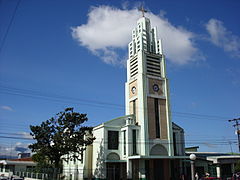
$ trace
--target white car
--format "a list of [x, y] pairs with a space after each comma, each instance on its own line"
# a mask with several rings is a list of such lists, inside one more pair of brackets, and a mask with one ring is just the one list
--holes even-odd
[[5, 176], [0, 176], [0, 180], [9, 180], [9, 178]]

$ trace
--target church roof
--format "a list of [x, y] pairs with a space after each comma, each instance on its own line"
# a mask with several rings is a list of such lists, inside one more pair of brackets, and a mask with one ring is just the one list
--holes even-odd
[[98, 125], [93, 128], [93, 130], [96, 129], [100, 128], [104, 126], [108, 126], [121, 127], [125, 125], [126, 125], [127, 120], [131, 120], [129, 119], [133, 120], [134, 119], [134, 115], [126, 115], [124, 116], [118, 117], [114, 119], [104, 122], [103, 123]]
[[184, 129], [178, 125], [176, 123], [172, 122], [172, 128], [175, 129], [181, 130], [184, 131]]

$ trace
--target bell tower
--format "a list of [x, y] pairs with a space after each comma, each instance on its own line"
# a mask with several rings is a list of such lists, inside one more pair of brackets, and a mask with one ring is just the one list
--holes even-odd
[[151, 148], [156, 144], [162, 144], [165, 148], [168, 156], [173, 155], [172, 138], [172, 125], [170, 113], [169, 96], [168, 82], [166, 75], [165, 59], [163, 53], [161, 40], [158, 39], [156, 27], [152, 28], [151, 25], [150, 20], [144, 16], [145, 9], [141, 9], [143, 15], [137, 22], [137, 27], [132, 30], [132, 40], [128, 45], [128, 51], [129, 53], [127, 63], [127, 81], [125, 85], [125, 98], [126, 115], [130, 114], [134, 114], [136, 123], [141, 127], [138, 133], [138, 138], [140, 151], [140, 155], [148, 156], [151, 155]]

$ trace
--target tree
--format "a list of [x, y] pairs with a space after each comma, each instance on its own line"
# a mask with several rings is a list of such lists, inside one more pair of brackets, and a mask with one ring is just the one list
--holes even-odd
[[49, 163], [47, 156], [46, 158], [44, 154], [36, 153], [37, 154], [33, 154], [32, 159], [33, 161], [37, 162], [37, 165], [33, 170], [38, 173], [46, 173], [48, 174], [53, 172], [54, 168], [54, 166], [53, 165]]
[[88, 120], [87, 115], [76, 112], [73, 111], [73, 108], [66, 108], [65, 110], [56, 114], [56, 116], [49, 119], [41, 123], [41, 125], [33, 126], [31, 124], [30, 128], [32, 132], [30, 133], [37, 142], [28, 146], [32, 151], [36, 153], [35, 160], [40, 162], [42, 164], [46, 164], [46, 161], [53, 165], [54, 168], [60, 168], [61, 163], [61, 159], [67, 160], [71, 159], [75, 159], [82, 160], [83, 153], [87, 146], [92, 144], [95, 138], [92, 135], [92, 127], [83, 126], [82, 124]]
[[240, 172], [240, 161], [237, 161], [237, 162], [234, 169], [236, 173], [237, 172]]

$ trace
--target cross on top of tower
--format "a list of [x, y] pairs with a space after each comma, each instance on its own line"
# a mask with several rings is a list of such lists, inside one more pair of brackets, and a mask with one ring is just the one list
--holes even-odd
[[148, 12], [147, 9], [146, 11], [142, 5], [138, 10], [142, 12], [142, 17], [144, 17], [144, 13]]

